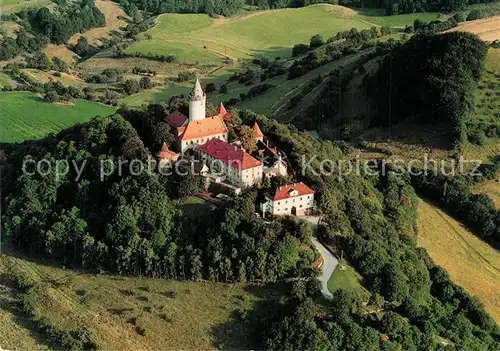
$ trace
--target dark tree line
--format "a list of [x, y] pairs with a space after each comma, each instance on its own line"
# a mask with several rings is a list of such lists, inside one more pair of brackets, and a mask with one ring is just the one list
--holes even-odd
[[476, 36], [470, 33], [460, 32], [455, 32], [436, 35], [416, 35], [403, 45], [386, 56], [377, 74], [367, 82], [368, 93], [378, 105], [378, 116], [375, 123], [383, 124], [396, 123], [405, 119], [411, 118], [422, 123], [443, 123], [450, 126], [450, 135], [455, 142], [460, 142], [465, 137], [465, 118], [471, 111], [473, 107], [473, 95], [482, 70], [488, 47]]
[[137, 9], [145, 11], [153, 15], [164, 13], [205, 13], [211, 16], [219, 15], [230, 16], [241, 10], [244, 4], [244, 0], [190, 0], [186, 1], [164, 0], [154, 0], [150, 1], [142, 0], [119, 0], [120, 4], [128, 14], [135, 13]]
[[448, 12], [446, 13], [462, 10], [467, 5], [495, 2], [497, 0], [481, 0], [483, 1], [475, 0], [340, 0], [338, 4], [342, 5], [356, 7], [381, 8], [385, 9], [387, 14], [389, 15], [405, 13], [424, 12], [432, 11], [441, 12]]

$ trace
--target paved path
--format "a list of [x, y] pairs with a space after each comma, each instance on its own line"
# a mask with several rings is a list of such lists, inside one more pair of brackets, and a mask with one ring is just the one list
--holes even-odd
[[[321, 291], [324, 297], [328, 299], [332, 299], [332, 295], [327, 286], [328, 281], [333, 273], [338, 263], [338, 259], [334, 257], [332, 253], [313, 236], [312, 242], [323, 258], [324, 262], [321, 268], [321, 274], [318, 278], [321, 283]], [[319, 220], [319, 217], [308, 216], [308, 217], [303, 218], [312, 224], [314, 234], [316, 233]]]

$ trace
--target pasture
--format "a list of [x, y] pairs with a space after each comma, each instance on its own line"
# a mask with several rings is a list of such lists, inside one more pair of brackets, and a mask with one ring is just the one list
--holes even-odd
[[51, 0], [2, 0], [0, 4], [0, 14], [8, 14], [17, 12], [23, 9], [30, 8], [38, 8], [43, 7], [51, 3]]
[[29, 139], [38, 139], [43, 137], [50, 133], [56, 133], [63, 129], [71, 126], [77, 123], [85, 122], [98, 115], [108, 115], [114, 112], [115, 108], [83, 100], [77, 100], [71, 104], [62, 104], [46, 103], [38, 96], [29, 92], [2, 92], [0, 95], [0, 124], [2, 127], [0, 130], [0, 142], [17, 142]]
[[443, 267], [448, 271], [453, 282], [464, 288], [471, 294], [477, 297], [484, 305], [487, 312], [491, 314], [496, 321], [500, 323], [500, 296], [498, 292], [500, 288], [500, 253], [466, 229], [465, 227], [442, 211], [421, 199], [418, 206], [418, 245], [425, 248], [435, 263]]
[[241, 16], [213, 19], [204, 14], [163, 14], [158, 17], [156, 26], [141, 34], [141, 40], [128, 47], [126, 52], [131, 53], [172, 54], [177, 55], [178, 61], [206, 63], [219, 63], [222, 57], [241, 59], [262, 55], [273, 58], [278, 57], [285, 58], [291, 56], [291, 48], [296, 44], [309, 42], [311, 36], [319, 33], [326, 39], [334, 35], [338, 32], [355, 28], [362, 30], [373, 26], [388, 25], [398, 26], [411, 25], [416, 18], [427, 20], [437, 18], [437, 14], [430, 13], [393, 16], [372, 16], [365, 14], [358, 14], [354, 11], [341, 6], [329, 5], [316, 5], [302, 8], [259, 11]]
[[495, 180], [488, 180], [484, 182], [482, 182], [472, 187], [472, 189], [471, 189], [473, 193], [480, 194], [480, 193], [485, 194], [491, 198], [495, 205], [497, 209], [500, 209], [500, 183]]
[[[33, 289], [24, 296], [34, 303], [35, 308], [55, 329], [68, 331], [75, 330], [87, 332], [93, 342], [97, 344], [99, 349], [118, 350], [172, 350], [245, 349], [252, 348], [252, 326], [249, 320], [234, 327], [233, 318], [241, 312], [251, 309], [260, 303], [277, 297], [277, 291], [274, 287], [237, 284], [229, 284], [205, 282], [183, 282], [149, 278], [83, 274], [42, 264], [37, 264], [3, 254], [0, 258], [0, 275], [4, 277], [13, 272], [18, 276], [27, 277], [38, 284], [39, 289]], [[15, 338], [0, 332], [0, 345], [5, 349], [53, 349], [44, 335], [39, 335], [30, 319], [24, 318], [16, 307], [15, 291], [11, 290], [7, 288], [0, 292], [3, 302], [0, 306], [0, 330], [12, 332]], [[265, 316], [266, 309], [260, 308], [261, 317]]]
[[473, 33], [479, 36], [482, 40], [487, 41], [491, 41], [500, 40], [500, 16], [497, 16], [489, 18], [481, 19], [470, 21], [465, 22], [456, 27], [449, 30], [450, 32], [455, 31], [464, 31]]

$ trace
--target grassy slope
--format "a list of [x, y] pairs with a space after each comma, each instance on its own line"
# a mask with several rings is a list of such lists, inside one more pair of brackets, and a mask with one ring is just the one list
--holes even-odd
[[[249, 348], [248, 340], [251, 330], [238, 329], [228, 326], [232, 319], [232, 313], [241, 309], [249, 309], [261, 299], [275, 293], [275, 289], [239, 284], [229, 284], [202, 282], [179, 282], [162, 279], [140, 278], [81, 274], [45, 265], [32, 263], [12, 256], [4, 255], [0, 257], [0, 276], [5, 275], [12, 265], [24, 272], [30, 272], [48, 285], [48, 294], [38, 306], [46, 318], [59, 329], [74, 330], [86, 329], [102, 349], [163, 349], [213, 349], [221, 344], [231, 348]], [[4, 303], [0, 305], [0, 345], [5, 349], [38, 349], [47, 342], [42, 337], [37, 340], [31, 334], [33, 326], [27, 321], [22, 326], [20, 319], [19, 312], [14, 309], [14, 303], [1, 299]], [[135, 331], [136, 326], [145, 328], [147, 334], [143, 337]], [[18, 330], [10, 337], [5, 337], [4, 330]]]
[[113, 113], [114, 109], [108, 106], [91, 102], [84, 100], [77, 100], [73, 105], [62, 105], [43, 102], [41, 98], [32, 93], [26, 92], [2, 92], [0, 95], [0, 123], [2, 127], [0, 130], [0, 142], [12, 142], [40, 138], [52, 132], [57, 132], [64, 128], [68, 127], [77, 123], [87, 121], [97, 115], [107, 115]]
[[327, 38], [340, 31], [353, 28], [364, 29], [374, 25], [390, 23], [394, 25], [412, 24], [415, 18], [429, 19], [436, 18], [437, 14], [413, 14], [406, 16], [395, 16], [395, 19], [374, 16], [358, 15], [353, 11], [339, 6], [321, 5], [295, 9], [285, 9], [257, 12], [245, 16], [213, 20], [206, 15], [164, 14], [159, 17], [157, 26], [142, 34], [142, 39], [147, 35], [151, 35], [152, 39], [139, 41], [128, 48], [127, 52], [146, 52], [160, 54], [177, 54], [178, 59], [191, 62], [198, 61], [204, 63], [220, 62], [220, 58], [213, 52], [236, 58], [247, 58], [259, 54], [271, 57], [291, 57], [291, 49], [293, 45], [300, 43], [308, 43], [311, 36], [318, 33]]
[[[328, 282], [328, 289], [332, 292], [341, 289], [354, 292], [356, 294], [364, 298], [369, 297], [370, 293], [361, 285], [362, 278], [358, 272], [344, 260], [340, 261], [331, 277]], [[339, 269], [341, 266], [345, 268], [344, 270]]]
[[49, 0], [27, 0], [29, 1], [23, 0], [2, 0], [0, 4], [0, 14], [8, 14], [16, 12], [26, 8], [38, 8], [43, 7], [52, 2]]
[[[483, 121], [487, 123], [497, 124], [499, 119], [500, 107], [500, 49], [489, 48], [485, 64], [485, 68], [482, 74], [475, 96], [475, 109], [469, 118], [469, 122], [479, 121]], [[464, 145], [463, 152], [465, 159], [481, 160], [488, 163], [490, 157], [493, 157], [500, 153], [500, 138], [489, 138], [485, 144], [480, 146], [470, 144]]]
[[418, 225], [419, 229], [418, 240], [418, 245], [426, 248], [433, 260], [447, 270], [455, 283], [463, 287], [470, 293], [476, 296], [484, 305], [487, 311], [499, 322], [500, 318], [500, 296], [498, 292], [500, 288], [500, 254], [489, 245], [468, 231], [459, 223], [440, 210], [421, 199], [418, 209]]
[[419, 19], [423, 21], [430, 21], [438, 19], [441, 15], [438, 13], [429, 12], [427, 13], [420, 13], [404, 14], [388, 16], [385, 15], [385, 9], [357, 9], [358, 14], [357, 18], [361, 19], [379, 26], [398, 27], [404, 27], [407, 25], [412, 25], [415, 19]]

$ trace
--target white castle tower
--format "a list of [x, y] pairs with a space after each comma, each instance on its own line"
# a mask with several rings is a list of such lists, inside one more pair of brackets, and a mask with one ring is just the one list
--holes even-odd
[[206, 115], [206, 95], [203, 90], [201, 86], [200, 82], [198, 78], [196, 78], [196, 82], [190, 97], [189, 106], [189, 121], [195, 121], [205, 119]]

